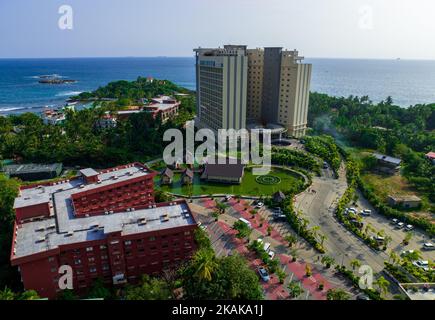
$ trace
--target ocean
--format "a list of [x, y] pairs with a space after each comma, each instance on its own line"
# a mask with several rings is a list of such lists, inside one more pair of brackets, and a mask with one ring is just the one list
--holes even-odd
[[[195, 80], [194, 57], [179, 58], [156, 57], [154, 58], [99, 58], [55, 59], [0, 59], [0, 114], [4, 114], [28, 112], [39, 112], [46, 106], [53, 107], [62, 106], [67, 98], [84, 91], [91, 91], [112, 81], [121, 80], [133, 80], [140, 76], [171, 80], [181, 86], [195, 90]], [[311, 91], [321, 92], [336, 96], [362, 95], [368, 95], [372, 101], [378, 102], [389, 96], [393, 97], [394, 103], [403, 107], [421, 103], [435, 103], [435, 61], [397, 60], [368, 60], [307, 58], [305, 61], [313, 64]], [[39, 76], [54, 74], [65, 79], [78, 80], [74, 83], [56, 85], [38, 84]]]

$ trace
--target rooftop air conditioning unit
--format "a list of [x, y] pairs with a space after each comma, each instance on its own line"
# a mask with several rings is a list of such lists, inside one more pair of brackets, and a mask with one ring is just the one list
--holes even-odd
[[166, 214], [162, 216], [162, 221], [165, 222], [169, 221], [170, 219], [168, 214]]
[[113, 214], [115, 212], [111, 210], [110, 212], [109, 210], [109, 214]]
[[45, 242], [45, 237], [41, 237], [36, 240], [37, 243], [44, 242]]
[[131, 208], [131, 211], [135, 211], [135, 208]]
[[97, 184], [101, 184], [102, 182], [103, 181], [99, 180], [98, 179]]
[[75, 231], [69, 231], [65, 236], [65, 237], [69, 237], [73, 236], [74, 232]]
[[39, 232], [45, 231], [45, 228], [43, 227], [39, 227], [41, 228], [38, 228], [34, 231]]
[[83, 185], [82, 183], [79, 187], [80, 189], [81, 187], [81, 189], [85, 187], [84, 183]]

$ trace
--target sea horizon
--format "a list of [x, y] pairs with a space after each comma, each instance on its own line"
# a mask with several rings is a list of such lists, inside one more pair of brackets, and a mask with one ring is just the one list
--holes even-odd
[[[85, 91], [92, 91], [113, 81], [124, 80], [132, 81], [141, 76], [169, 80], [191, 90], [196, 90], [195, 71], [195, 59], [193, 55], [186, 57], [178, 56], [119, 57], [17, 58], [0, 58], [0, 114], [31, 112], [40, 112], [46, 107], [61, 107], [68, 98]], [[325, 58], [305, 57], [305, 62], [313, 64], [311, 91], [323, 93], [333, 96], [368, 96], [373, 102], [379, 102], [389, 96], [393, 98], [394, 103], [402, 107], [409, 107], [410, 105], [435, 103], [435, 60], [337, 58]], [[77, 83], [57, 85], [40, 85], [37, 80], [39, 76], [53, 74], [78, 81]]]

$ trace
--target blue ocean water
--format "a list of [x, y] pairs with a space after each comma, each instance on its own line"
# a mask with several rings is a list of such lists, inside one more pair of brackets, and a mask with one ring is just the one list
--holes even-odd
[[[67, 59], [0, 59], [0, 113], [19, 113], [29, 111], [38, 112], [45, 106], [62, 106], [67, 98], [80, 92], [93, 90], [112, 81], [121, 80], [133, 80], [140, 76], [157, 78], [170, 80], [189, 89], [195, 89], [194, 57], [179, 58], [157, 57], [155, 58], [89, 58]], [[395, 103], [404, 107], [420, 103], [435, 103], [435, 61], [391, 60], [314, 59], [305, 60], [313, 65], [313, 69], [311, 90], [337, 96], [361, 95], [367, 95], [374, 101], [379, 101], [391, 95]], [[38, 76], [56, 74], [67, 79], [75, 79], [77, 83], [57, 85], [44, 85], [38, 83]]]

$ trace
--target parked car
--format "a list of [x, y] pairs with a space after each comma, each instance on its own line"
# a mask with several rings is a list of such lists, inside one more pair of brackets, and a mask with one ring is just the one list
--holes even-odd
[[418, 267], [424, 270], [425, 271], [429, 271], [429, 262], [425, 260], [419, 260], [414, 262], [413, 261], [413, 265]]
[[399, 220], [395, 218], [391, 220], [391, 223], [395, 225], [399, 222]]
[[423, 248], [425, 250], [429, 250], [427, 251], [431, 250], [434, 250], [435, 248], [434, 244], [427, 242], [429, 243], [424, 243]]
[[273, 219], [276, 221], [286, 221], [286, 217], [287, 218], [285, 214], [279, 213], [274, 213], [273, 215]]
[[264, 205], [264, 203], [260, 202], [259, 201], [256, 205], [256, 208], [261, 209]]
[[269, 254], [270, 259], [273, 259], [275, 257], [275, 253], [273, 251], [269, 251], [268, 256]]
[[258, 267], [258, 272], [261, 278], [264, 282], [268, 282], [270, 279], [270, 278], [269, 274], [265, 268], [261, 267], [259, 269]]
[[377, 236], [373, 236], [372, 239], [373, 239], [379, 243], [382, 243], [380, 244], [384, 243], [385, 239], [384, 237], [376, 235]]
[[274, 212], [280, 212], [278, 213], [282, 212], [282, 209], [280, 207], [277, 207], [270, 209]]
[[226, 201], [230, 201], [232, 198], [232, 196], [230, 195], [226, 195], [225, 198]]
[[263, 250], [264, 248], [264, 251], [268, 252], [270, 249], [271, 244], [266, 242], [264, 245]]
[[405, 226], [405, 230], [408, 231], [410, 231], [414, 229], [414, 226], [409, 224]]
[[371, 214], [371, 210], [369, 209], [364, 209], [366, 210], [361, 210], [360, 214], [363, 216], [370, 216]]
[[396, 227], [399, 229], [405, 228], [403, 227], [406, 225], [402, 222], [398, 222], [400, 223], [397, 223]]
[[358, 300], [371, 300], [369, 297], [363, 294], [359, 294], [356, 298]]

